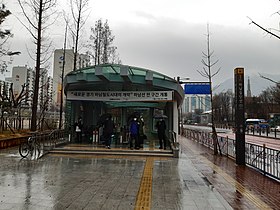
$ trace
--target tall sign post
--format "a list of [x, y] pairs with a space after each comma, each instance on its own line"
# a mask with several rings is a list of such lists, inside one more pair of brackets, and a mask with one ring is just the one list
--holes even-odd
[[236, 131], [235, 135], [236, 145], [236, 164], [241, 165], [245, 165], [245, 116], [244, 111], [245, 113], [244, 100], [244, 68], [235, 68], [234, 71], [235, 91], [235, 127]]

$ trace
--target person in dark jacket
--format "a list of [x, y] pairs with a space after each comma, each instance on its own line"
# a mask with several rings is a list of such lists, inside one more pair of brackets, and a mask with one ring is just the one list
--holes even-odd
[[105, 121], [104, 123], [103, 134], [105, 141], [105, 145], [109, 150], [110, 148], [111, 143], [111, 139], [114, 129], [114, 124], [112, 120], [112, 116], [108, 116]]
[[162, 147], [163, 145], [165, 150], [166, 148], [166, 140], [165, 135], [166, 125], [164, 120], [162, 119], [159, 120], [161, 121], [158, 121], [156, 125], [158, 134], [158, 137], [160, 145], [159, 149], [163, 149], [163, 147]]
[[143, 117], [141, 117], [138, 123], [139, 125], [139, 130], [138, 135], [139, 133], [138, 139], [140, 148], [143, 148], [144, 140], [145, 136], [144, 129], [144, 121]]

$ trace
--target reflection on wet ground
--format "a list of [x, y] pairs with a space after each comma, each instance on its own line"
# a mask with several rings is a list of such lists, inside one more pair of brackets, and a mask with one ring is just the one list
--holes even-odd
[[189, 140], [182, 142], [182, 147], [185, 152], [189, 151], [201, 154], [200, 160], [201, 164], [196, 164], [196, 166], [208, 179], [234, 209], [279, 209], [280, 203], [279, 199], [280, 193], [280, 186], [279, 182], [263, 175], [259, 172], [247, 166], [239, 166], [235, 164], [234, 160], [224, 157], [212, 155], [212, 151], [201, 145]]
[[[251, 185], [255, 181], [267, 186], [274, 186], [271, 190], [258, 189], [265, 193], [279, 193], [279, 184], [264, 179], [256, 172], [247, 167], [238, 167], [230, 160], [222, 157], [214, 158], [203, 148], [186, 139], [181, 139], [181, 149], [180, 158], [151, 158], [123, 156], [93, 156], [49, 155], [36, 160], [28, 159], [21, 159], [16, 148], [0, 151], [0, 209], [131, 209], [233, 209], [253, 209], [268, 207], [275, 208], [271, 205], [274, 201], [266, 202], [270, 199], [255, 193]], [[275, 205], [279, 205], [279, 201], [275, 199]]]

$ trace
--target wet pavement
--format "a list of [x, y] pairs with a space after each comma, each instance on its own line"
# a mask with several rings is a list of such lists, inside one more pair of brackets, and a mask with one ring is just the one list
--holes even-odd
[[[236, 167], [233, 161], [219, 157], [215, 158], [211, 155], [211, 151], [185, 138], [181, 138], [181, 147], [180, 158], [140, 157], [123, 156], [67, 155], [48, 155], [36, 160], [28, 158], [21, 160], [16, 148], [0, 150], [0, 209], [118, 209], [122, 210], [129, 209], [208, 209], [275, 209], [279, 206], [278, 200], [272, 200], [273, 196], [279, 196], [279, 183], [264, 177], [257, 172], [251, 169]], [[251, 187], [249, 180], [258, 180], [263, 188], [269, 187], [275, 190], [266, 191], [258, 186]], [[266, 193], [275, 193], [275, 195], [266, 198]], [[255, 188], [260, 188], [262, 195], [257, 193]]]

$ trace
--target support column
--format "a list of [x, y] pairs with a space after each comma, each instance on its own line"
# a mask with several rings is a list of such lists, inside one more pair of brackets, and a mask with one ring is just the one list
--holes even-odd
[[179, 111], [178, 113], [177, 102], [178, 101], [173, 101], [173, 127], [172, 125], [173, 131], [174, 131], [176, 135], [175, 138], [176, 136], [176, 141], [178, 141], [178, 133], [179, 129], [177, 128], [179, 128], [178, 115]]

